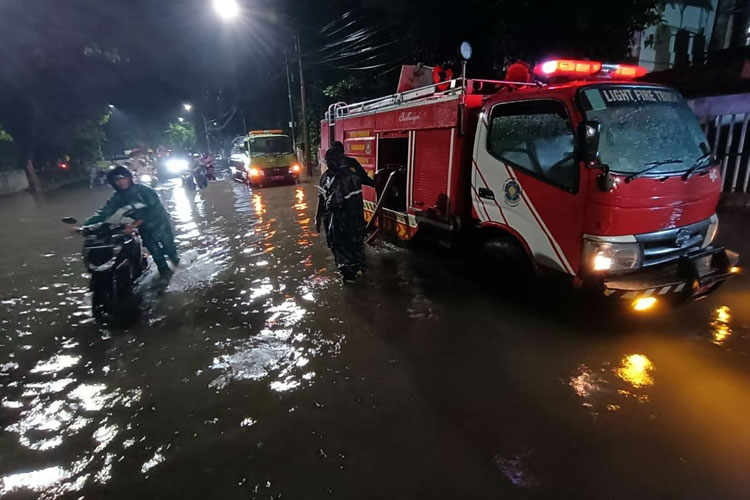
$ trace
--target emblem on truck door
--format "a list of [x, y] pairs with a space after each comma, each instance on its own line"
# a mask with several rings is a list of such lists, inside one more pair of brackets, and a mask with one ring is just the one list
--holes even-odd
[[503, 188], [505, 203], [509, 206], [513, 207], [517, 206], [520, 202], [521, 198], [521, 188], [517, 181], [511, 178], [506, 181]]

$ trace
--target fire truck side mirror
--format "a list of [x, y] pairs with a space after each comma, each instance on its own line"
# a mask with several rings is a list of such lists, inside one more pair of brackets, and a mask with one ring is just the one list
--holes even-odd
[[578, 133], [579, 137], [580, 159], [588, 164], [598, 161], [601, 124], [596, 121], [585, 121], [580, 123]]

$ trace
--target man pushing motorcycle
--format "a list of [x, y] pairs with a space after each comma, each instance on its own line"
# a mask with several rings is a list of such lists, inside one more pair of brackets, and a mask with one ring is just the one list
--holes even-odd
[[159, 271], [162, 276], [168, 276], [172, 273], [166, 259], [171, 261], [175, 266], [179, 264], [179, 258], [169, 215], [163, 205], [156, 191], [145, 185], [134, 183], [132, 174], [125, 166], [118, 166], [111, 169], [107, 174], [107, 179], [114, 189], [115, 193], [100, 210], [84, 222], [85, 226], [105, 221], [118, 210], [125, 209], [124, 215], [135, 220], [126, 227], [126, 232], [130, 233], [137, 228], [144, 244], [150, 253]]

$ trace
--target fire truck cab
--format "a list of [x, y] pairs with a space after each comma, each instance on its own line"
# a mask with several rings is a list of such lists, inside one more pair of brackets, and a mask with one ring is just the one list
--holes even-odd
[[[659, 299], [677, 300], [704, 296], [738, 270], [736, 253], [711, 245], [718, 230], [717, 206], [722, 184], [722, 172], [711, 156], [708, 143], [692, 111], [676, 90], [633, 80], [645, 74], [643, 68], [586, 61], [554, 60], [536, 66], [530, 82], [513, 82], [458, 79], [352, 105], [332, 104], [321, 125], [321, 153], [334, 139], [344, 142], [347, 153], [359, 160], [371, 176], [378, 172], [379, 189], [365, 188], [365, 218], [376, 217], [376, 226], [407, 241], [426, 225], [444, 230], [460, 241], [471, 243], [481, 255], [501, 267], [508, 280], [523, 279], [527, 273], [546, 268], [570, 275], [576, 284], [632, 301], [635, 307], [647, 308]], [[389, 177], [389, 190], [382, 190]]]

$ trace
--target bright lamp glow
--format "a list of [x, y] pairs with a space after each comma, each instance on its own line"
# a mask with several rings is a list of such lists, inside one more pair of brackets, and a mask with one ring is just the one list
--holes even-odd
[[260, 169], [254, 167], [249, 169], [249, 175], [252, 177], [256, 177], [261, 175], [261, 173]]
[[641, 267], [642, 259], [642, 252], [637, 242], [616, 242], [600, 241], [587, 238], [584, 240], [583, 259], [589, 269], [595, 272], [618, 272], [636, 269]]
[[299, 173], [300, 171], [300, 166], [296, 164], [291, 167], [293, 168], [291, 168], [294, 173]]
[[188, 169], [189, 165], [187, 160], [183, 159], [171, 159], [166, 162], [166, 166], [169, 171], [174, 173], [178, 173]]
[[657, 299], [653, 297], [642, 297], [637, 299], [633, 303], [633, 309], [636, 311], [645, 311], [650, 309], [657, 303]]
[[185, 103], [187, 104], [183, 104], [183, 107], [186, 111], [190, 112], [192, 110], [192, 106], [193, 105]]
[[612, 258], [599, 254], [594, 257], [594, 271], [602, 271], [609, 270], [612, 266]]
[[558, 65], [557, 61], [548, 61], [544, 63], [543, 63], [541, 67], [541, 71], [546, 74], [550, 74], [556, 71], [558, 66]]
[[214, 8], [219, 16], [226, 20], [230, 20], [234, 18], [239, 14], [240, 10], [239, 5], [236, 0], [214, 0], [213, 3]]

